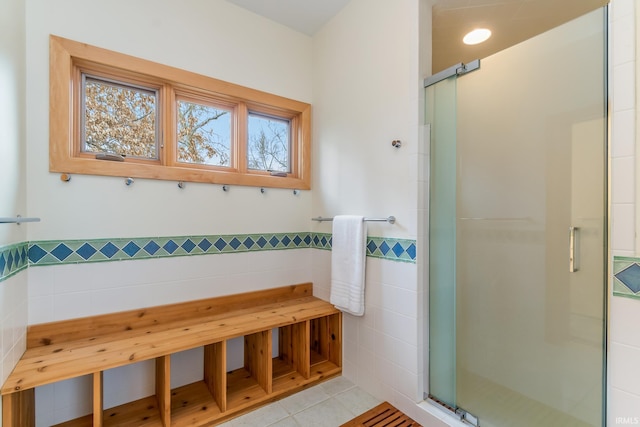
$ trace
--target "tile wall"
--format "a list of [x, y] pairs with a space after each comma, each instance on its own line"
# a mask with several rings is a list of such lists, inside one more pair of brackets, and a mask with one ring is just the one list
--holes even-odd
[[638, 75], [636, 58], [638, 7], [634, 0], [613, 0], [611, 4], [611, 38], [610, 67], [612, 112], [611, 169], [611, 249], [613, 257], [611, 284], [612, 294], [609, 309], [608, 365], [609, 369], [608, 426], [640, 424], [640, 364], [640, 336], [637, 332], [637, 326], [640, 322], [640, 302], [637, 297], [638, 276], [636, 267], [638, 246], [636, 234], [638, 189], [636, 185], [637, 166], [636, 162], [637, 104], [636, 90]]

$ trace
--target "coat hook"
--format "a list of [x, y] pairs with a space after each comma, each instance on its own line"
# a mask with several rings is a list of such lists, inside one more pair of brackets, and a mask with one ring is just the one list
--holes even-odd
[[260, 191], [263, 195], [266, 191], [264, 187], [263, 186], [261, 189], [260, 187]]
[[129, 186], [134, 183], [134, 179], [130, 177], [129, 177], [125, 179], [125, 183], [128, 187]]
[[295, 189], [293, 191], [294, 196], [297, 196], [299, 194], [299, 190]]
[[402, 146], [402, 142], [399, 140], [393, 140], [391, 144], [392, 144], [392, 146], [396, 148], [400, 148]]
[[180, 189], [184, 189], [185, 184], [184, 183], [183, 181], [179, 181], [181, 182], [177, 182], [179, 183], [177, 184]]
[[71, 179], [71, 175], [67, 174], [68, 173], [64, 173], [60, 175], [60, 180], [64, 182], [69, 182]]
[[229, 187], [228, 185], [224, 185], [223, 184], [222, 189], [224, 192], [228, 192], [229, 191]]

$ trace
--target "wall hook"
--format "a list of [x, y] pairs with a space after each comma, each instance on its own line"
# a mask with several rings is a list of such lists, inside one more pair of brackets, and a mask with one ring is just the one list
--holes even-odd
[[177, 184], [180, 189], [184, 189], [185, 185], [183, 181], [179, 181], [181, 182], [177, 182], [179, 183]]
[[130, 177], [129, 177], [125, 179], [125, 184], [128, 186], [132, 185], [134, 183], [134, 179]]
[[295, 189], [293, 191], [293, 195], [296, 196], [299, 194], [299, 190]]
[[402, 142], [399, 140], [393, 140], [391, 144], [392, 144], [392, 146], [396, 148], [400, 148], [402, 146]]
[[266, 190], [263, 186], [261, 189], [260, 187], [260, 191], [263, 195], [266, 191]]
[[68, 173], [64, 173], [60, 175], [60, 180], [64, 182], [69, 182], [71, 179], [71, 175], [67, 174]]
[[224, 192], [228, 192], [229, 191], [229, 187], [228, 185], [224, 185], [223, 184], [222, 189]]

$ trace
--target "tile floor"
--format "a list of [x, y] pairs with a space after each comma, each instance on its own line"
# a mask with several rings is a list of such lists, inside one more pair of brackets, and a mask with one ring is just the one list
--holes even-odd
[[221, 427], [337, 427], [381, 403], [380, 401], [352, 383], [344, 377], [338, 377], [305, 390], [222, 424]]

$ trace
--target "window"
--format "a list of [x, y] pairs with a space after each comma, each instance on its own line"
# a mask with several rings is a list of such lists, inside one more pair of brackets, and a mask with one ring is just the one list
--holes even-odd
[[158, 122], [157, 91], [152, 89], [130, 86], [122, 82], [113, 82], [92, 77], [83, 74], [82, 116], [83, 120], [81, 144], [81, 153], [109, 153], [138, 158], [157, 160], [159, 151], [158, 144]]
[[310, 105], [274, 95], [58, 37], [50, 37], [50, 170], [54, 172], [117, 176], [286, 188], [310, 189]]

